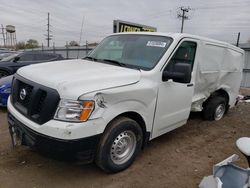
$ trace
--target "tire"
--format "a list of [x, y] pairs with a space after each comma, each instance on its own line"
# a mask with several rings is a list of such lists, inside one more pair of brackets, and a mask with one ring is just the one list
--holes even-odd
[[99, 144], [95, 162], [101, 169], [108, 173], [113, 173], [118, 172], [124, 170], [130, 166], [133, 162], [140, 151], [142, 147], [143, 137], [142, 129], [137, 122], [129, 118], [125, 117], [118, 117], [113, 121], [109, 124], [103, 135]]
[[224, 97], [220, 96], [214, 96], [210, 98], [205, 102], [205, 104], [202, 113], [204, 119], [207, 120], [211, 120], [209, 121], [215, 120], [217, 121], [223, 118], [228, 109], [227, 101]]
[[7, 71], [1, 70], [0, 71], [0, 80], [2, 78], [10, 75]]

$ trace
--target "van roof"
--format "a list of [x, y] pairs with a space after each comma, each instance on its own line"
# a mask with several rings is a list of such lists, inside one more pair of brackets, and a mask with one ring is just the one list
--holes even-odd
[[229, 43], [213, 39], [196, 35], [189, 34], [185, 33], [172, 33], [154, 32], [126, 32], [122, 33], [116, 33], [111, 35], [128, 34], [138, 34], [160, 36], [165, 36], [173, 38], [175, 40], [181, 40], [183, 38], [191, 38], [201, 40], [208, 42], [214, 43], [215, 44], [220, 45], [231, 48], [242, 53], [244, 53], [244, 50]]

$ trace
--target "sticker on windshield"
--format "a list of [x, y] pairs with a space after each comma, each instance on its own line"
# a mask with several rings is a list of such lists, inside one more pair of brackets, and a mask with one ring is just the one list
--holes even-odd
[[155, 47], [159, 47], [164, 48], [165, 47], [167, 43], [166, 42], [156, 41], [148, 41], [147, 44], [147, 46]]

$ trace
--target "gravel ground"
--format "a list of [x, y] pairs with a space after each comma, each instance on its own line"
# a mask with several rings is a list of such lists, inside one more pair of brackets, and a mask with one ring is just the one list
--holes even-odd
[[[237, 163], [243, 167], [247, 167], [247, 162], [237, 149], [234, 142], [240, 137], [245, 136], [250, 136], [250, 104], [241, 103], [229, 111], [227, 115], [221, 120], [217, 122], [203, 121], [199, 113], [191, 114], [187, 124], [182, 127], [153, 140], [142, 152], [130, 168], [120, 173], [110, 175], [104, 173], [93, 164], [83, 165], [76, 161], [63, 160], [53, 159], [34, 152], [27, 147], [22, 146], [12, 149], [10, 137], [9, 138], [5, 109], [0, 109], [0, 188], [17, 187], [21, 188], [34, 187], [38, 188], [43, 187], [108, 187], [112, 188], [121, 187], [157, 187], [190, 188], [197, 187], [203, 177], [212, 173], [212, 166], [216, 163], [221, 161], [234, 153], [239, 154], [241, 158]], [[243, 90], [243, 94], [250, 94], [249, 90]]]

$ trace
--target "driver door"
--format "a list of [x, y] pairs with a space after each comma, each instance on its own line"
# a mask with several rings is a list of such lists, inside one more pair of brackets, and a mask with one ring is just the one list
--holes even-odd
[[193, 94], [194, 92], [194, 68], [196, 64], [197, 60], [196, 56], [199, 45], [199, 41], [191, 39], [185, 39], [180, 42], [170, 59], [163, 69], [161, 73], [161, 78], [164, 70], [170, 72], [174, 70], [173, 66], [177, 63], [188, 63], [192, 65], [192, 75], [190, 83], [181, 83], [174, 81], [171, 79], [164, 81], [161, 79], [159, 86], [157, 105], [156, 110], [153, 131], [152, 138], [154, 138], [172, 130], [186, 123], [190, 113]]

